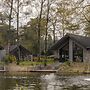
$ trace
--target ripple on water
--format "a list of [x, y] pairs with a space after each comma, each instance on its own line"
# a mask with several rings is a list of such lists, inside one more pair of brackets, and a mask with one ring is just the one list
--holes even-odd
[[81, 76], [60, 76], [53, 73], [45, 74], [35, 74], [37, 73], [33, 74], [32, 73], [29, 75], [24, 75], [26, 76], [22, 75], [24, 76], [20, 75], [19, 76], [17, 75], [10, 76], [8, 75], [4, 75], [0, 76], [0, 90], [90, 90], [90, 75], [84, 76], [85, 75]]

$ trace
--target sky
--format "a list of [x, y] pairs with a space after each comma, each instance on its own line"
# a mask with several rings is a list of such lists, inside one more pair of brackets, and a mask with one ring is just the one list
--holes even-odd
[[[35, 3], [30, 3], [31, 5], [21, 7], [20, 10], [20, 26], [25, 24], [31, 19], [29, 18], [34, 18], [38, 15], [39, 11], [39, 7], [40, 9], [39, 5], [38, 0], [36, 0]], [[4, 12], [8, 11], [8, 7], [7, 10], [5, 7], [5, 9], [1, 7], [2, 3], [2, 0], [0, 0], [0, 11], [6, 11]], [[90, 0], [84, 0], [84, 4], [89, 3], [90, 3]], [[27, 13], [25, 12], [30, 13], [30, 15], [26, 15], [23, 13]], [[16, 26], [15, 22], [16, 22], [14, 18], [14, 23], [13, 23], [16, 28]], [[27, 1], [25, 0], [20, 0], [23, 1]], [[14, 6], [16, 7], [15, 3]], [[75, 0], [77, 1], [79, 0]], [[32, 0], [32, 2], [33, 2], [33, 1]], [[38, 3], [38, 4], [37, 5], [37, 3]]]

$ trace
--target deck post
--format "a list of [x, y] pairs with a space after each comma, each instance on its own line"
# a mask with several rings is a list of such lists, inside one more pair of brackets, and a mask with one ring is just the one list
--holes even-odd
[[69, 41], [69, 61], [71, 61], [72, 63], [73, 59], [73, 42], [70, 38]]

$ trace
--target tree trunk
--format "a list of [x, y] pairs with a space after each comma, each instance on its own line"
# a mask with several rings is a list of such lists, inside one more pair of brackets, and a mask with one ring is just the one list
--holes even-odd
[[20, 58], [20, 54], [19, 41], [19, 0], [17, 0], [17, 43], [18, 53], [18, 57], [17, 64], [19, 64]]
[[[12, 14], [13, 4], [13, 0], [11, 0], [10, 12], [9, 17], [9, 32], [11, 30], [11, 26]], [[8, 54], [10, 50], [9, 51], [10, 47], [10, 40], [11, 36], [10, 39], [8, 35], [8, 42], [7, 40], [8, 46]]]
[[41, 49], [41, 33], [40, 35], [41, 27], [41, 21], [42, 15], [43, 5], [44, 1], [42, 0], [41, 3], [41, 8], [39, 17], [38, 24], [38, 61], [40, 61]]
[[47, 43], [48, 39], [47, 41], [48, 35], [48, 28], [49, 16], [50, 4], [49, 0], [47, 2], [47, 11], [46, 24], [46, 29], [45, 42], [45, 57], [46, 57], [44, 62], [44, 66], [48, 65], [47, 64]]
[[11, 5], [10, 10], [9, 21], [9, 30], [11, 30], [11, 22], [12, 16], [13, 4], [13, 0], [11, 0]]
[[49, 0], [48, 0], [47, 5], [47, 14], [46, 25], [46, 29], [45, 42], [45, 54], [47, 51], [47, 42], [48, 32], [48, 28], [49, 16], [50, 4]]
[[65, 19], [63, 17], [62, 22], [62, 29], [63, 37], [65, 35], [65, 31], [64, 22]]
[[55, 39], [56, 41], [55, 37], [55, 33], [56, 27], [56, 21], [58, 20], [55, 20], [55, 22], [52, 22], [53, 28], [53, 44], [55, 44]]

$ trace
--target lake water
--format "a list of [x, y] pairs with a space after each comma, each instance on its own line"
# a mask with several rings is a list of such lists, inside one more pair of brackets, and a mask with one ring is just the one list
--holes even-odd
[[47, 73], [40, 73], [42, 74], [38, 73], [20, 73], [14, 74], [0, 73], [0, 90], [90, 90], [90, 75], [80, 75], [76, 76], [78, 75], [71, 76], [69, 75], [70, 76], [57, 75], [53, 73], [45, 74]]

